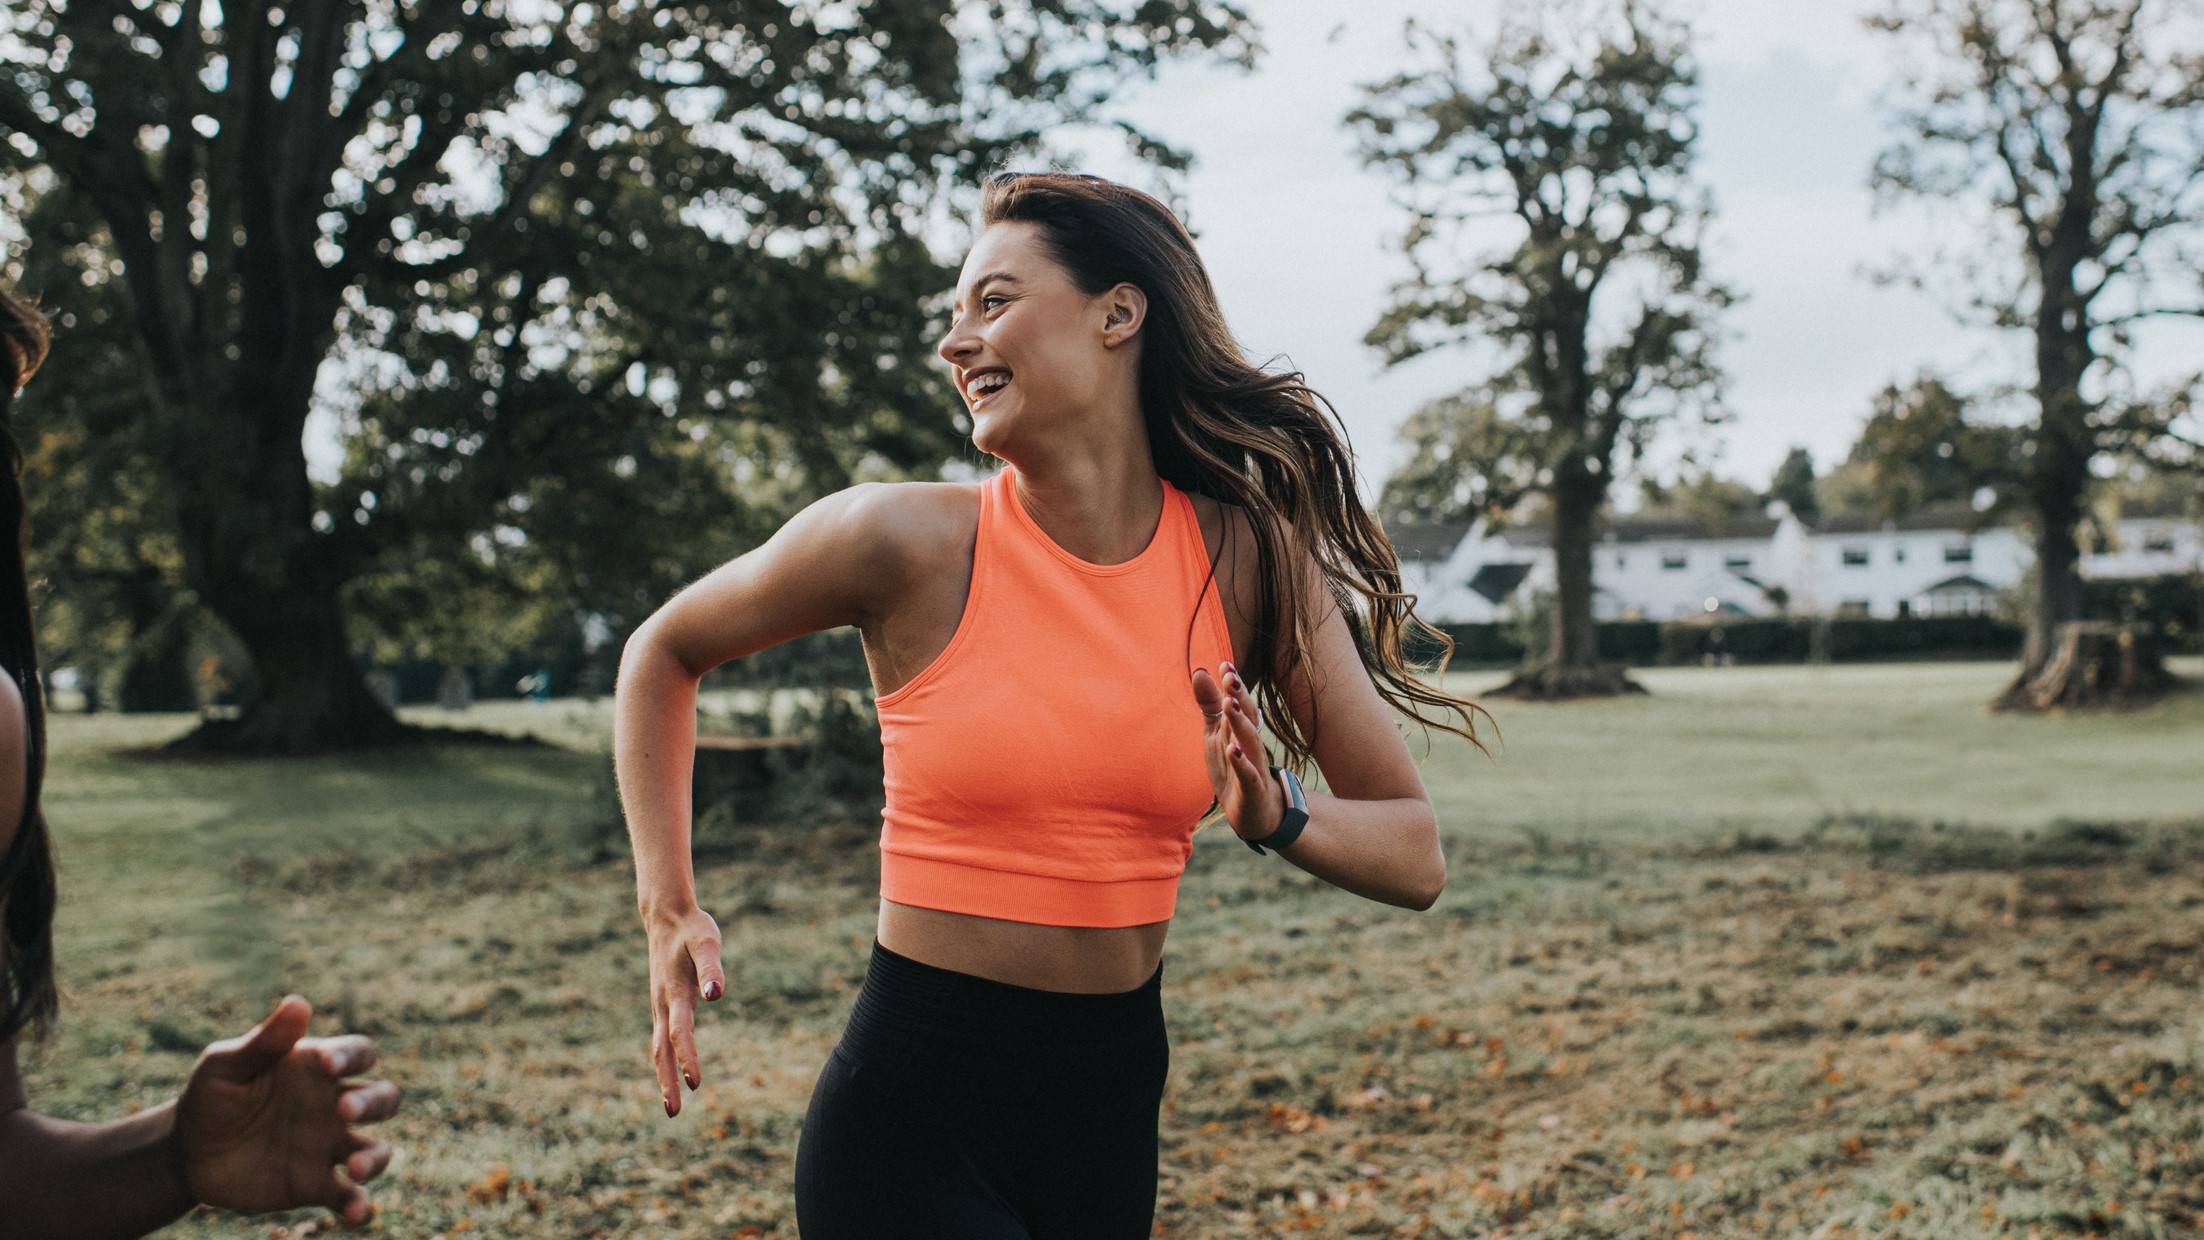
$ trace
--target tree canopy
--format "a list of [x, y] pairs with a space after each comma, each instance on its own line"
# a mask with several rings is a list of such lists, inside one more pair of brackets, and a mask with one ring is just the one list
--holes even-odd
[[[880, 0], [850, 3], [452, 0], [110, 4], [33, 0], [0, 16], [0, 172], [21, 196], [72, 194], [68, 226], [106, 260], [83, 265], [85, 284], [26, 288], [60, 313], [111, 282], [127, 301], [146, 399], [127, 429], [156, 464], [157, 511], [174, 536], [184, 581], [250, 650], [258, 694], [242, 721], [210, 739], [253, 749], [299, 749], [389, 737], [391, 719], [363, 690], [351, 652], [365, 635], [426, 640], [454, 653], [495, 638], [476, 599], [501, 621], [632, 623], [682, 580], [754, 542], [795, 504], [858, 478], [933, 471], [965, 450], [952, 396], [929, 361], [937, 299], [954, 277], [933, 248], [983, 170], [1042, 151], [1055, 125], [1108, 122], [1111, 91], [1174, 56], [1253, 56], [1248, 18], [1221, 0]], [[310, 413], [326, 419], [344, 453], [334, 476], [310, 477], [302, 441]], [[70, 243], [33, 211], [25, 240], [34, 252]], [[1122, 125], [1136, 150], [1166, 164], [1178, 153]], [[23, 416], [65, 422], [79, 414], [47, 414], [34, 385]]]

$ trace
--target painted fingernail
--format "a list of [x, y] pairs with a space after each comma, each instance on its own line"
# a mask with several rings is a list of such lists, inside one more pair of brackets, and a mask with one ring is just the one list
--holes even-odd
[[722, 991], [721, 983], [716, 979], [706, 981], [703, 988], [703, 996], [708, 1001], [715, 1001], [721, 997]]
[[671, 1098], [663, 1100], [663, 1103], [667, 1117], [671, 1118], [675, 1116], [675, 1104]]

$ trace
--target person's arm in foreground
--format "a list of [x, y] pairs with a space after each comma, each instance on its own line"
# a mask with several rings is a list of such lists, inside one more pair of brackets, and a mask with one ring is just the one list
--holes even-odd
[[696, 700], [699, 678], [720, 664], [803, 634], [860, 623], [901, 571], [892, 543], [897, 503], [892, 487], [861, 486], [823, 498], [790, 520], [768, 542], [707, 575], [671, 599], [634, 632], [625, 646], [616, 688], [614, 751], [617, 780], [635, 858], [638, 904], [649, 942], [653, 1062], [666, 1115], [679, 1113], [682, 1081], [693, 1091], [702, 1083], [694, 1035], [697, 1002], [718, 1000], [725, 988], [719, 927], [698, 903], [690, 848], [691, 784], [696, 738]]
[[355, 1082], [345, 1079], [373, 1066], [376, 1052], [366, 1037], [304, 1038], [311, 1012], [305, 1000], [291, 995], [248, 1034], [207, 1046], [178, 1097], [116, 1122], [75, 1124], [29, 1111], [12, 1038], [0, 1048], [0, 1236], [64, 1240], [144, 1236], [201, 1203], [251, 1213], [324, 1205], [349, 1224], [364, 1224], [374, 1213], [362, 1184], [380, 1174], [391, 1158], [388, 1146], [353, 1132], [351, 1125], [385, 1119], [397, 1110], [398, 1092], [389, 1081]]
[[[1320, 610], [1313, 648], [1314, 687], [1294, 668], [1287, 676], [1284, 696], [1304, 736], [1314, 737], [1313, 755], [1332, 793], [1308, 792], [1309, 820], [1297, 840], [1276, 854], [1312, 875], [1366, 898], [1420, 911], [1432, 907], [1443, 890], [1447, 872], [1434, 809], [1391, 711], [1363, 665], [1338, 606], [1309, 565], [1302, 588]], [[1237, 668], [1227, 663], [1220, 680], [1199, 667], [1192, 674], [1193, 689], [1206, 720], [1205, 748], [1221, 811], [1238, 836], [1260, 840], [1278, 824], [1284, 811], [1284, 791], [1265, 763], [1256, 702]]]

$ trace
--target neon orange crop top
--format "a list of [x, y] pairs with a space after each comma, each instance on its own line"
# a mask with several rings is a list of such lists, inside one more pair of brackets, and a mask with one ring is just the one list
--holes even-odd
[[1162, 515], [1147, 547], [1131, 561], [1105, 567], [1077, 559], [1048, 538], [1017, 499], [1014, 468], [1006, 467], [982, 485], [973, 572], [963, 616], [946, 649], [914, 679], [876, 702], [886, 765], [881, 895], [898, 903], [1028, 923], [1098, 927], [1138, 926], [1171, 918], [1194, 827], [1213, 801], [1203, 750], [1204, 721], [1188, 681], [1194, 665], [1216, 672], [1232, 648], [1196, 514], [1189, 498], [1165, 480]]

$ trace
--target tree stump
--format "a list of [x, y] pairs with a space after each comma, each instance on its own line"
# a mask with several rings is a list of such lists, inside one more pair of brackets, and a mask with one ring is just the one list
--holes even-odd
[[2041, 712], [2086, 709], [2130, 709], [2150, 704], [2181, 687], [2182, 681], [2165, 667], [2157, 644], [2148, 629], [2102, 621], [2085, 621], [2060, 624], [2052, 653], [2035, 676], [2018, 676], [1992, 704], [1994, 710]]
[[1479, 696], [1534, 701], [1553, 701], [1647, 693], [1645, 689], [1629, 677], [1621, 667], [1603, 664], [1586, 667], [1565, 667], [1546, 664], [1523, 670], [1504, 684]]

